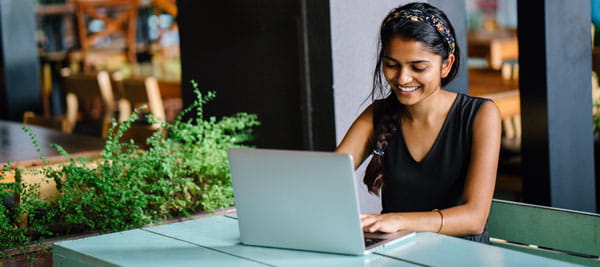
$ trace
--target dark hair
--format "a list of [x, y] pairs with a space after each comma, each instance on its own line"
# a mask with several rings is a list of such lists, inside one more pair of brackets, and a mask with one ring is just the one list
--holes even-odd
[[[440, 55], [443, 63], [447, 60], [453, 49], [455, 60], [447, 77], [441, 79], [441, 85], [445, 86], [455, 78], [460, 65], [460, 50], [456, 42], [454, 29], [444, 12], [426, 3], [409, 3], [392, 10], [383, 21], [380, 29], [379, 46], [376, 66], [374, 71], [373, 84], [371, 95], [372, 100], [375, 100], [377, 92], [382, 96], [388, 95], [385, 100], [374, 102], [374, 114], [383, 117], [374, 119], [374, 132], [371, 143], [374, 150], [385, 151], [390, 137], [398, 131], [400, 118], [403, 108], [392, 91], [382, 77], [382, 63], [384, 54], [392, 39], [397, 37], [407, 40], [413, 40], [423, 43], [433, 54]], [[364, 182], [371, 193], [377, 194], [383, 185], [384, 169], [382, 152], [373, 155], [365, 173]], [[431, 23], [431, 17], [437, 23]], [[419, 20], [413, 18], [418, 16]]]

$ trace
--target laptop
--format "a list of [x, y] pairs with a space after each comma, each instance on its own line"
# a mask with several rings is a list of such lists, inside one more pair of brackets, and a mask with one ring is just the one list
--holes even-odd
[[364, 255], [386, 246], [414, 236], [415, 232], [405, 231], [390, 234], [376, 233], [363, 233], [360, 221], [359, 203], [352, 159], [350, 155], [331, 152], [319, 152], [261, 149], [234, 148], [228, 151], [241, 243], [247, 245], [314, 251], [355, 255]]

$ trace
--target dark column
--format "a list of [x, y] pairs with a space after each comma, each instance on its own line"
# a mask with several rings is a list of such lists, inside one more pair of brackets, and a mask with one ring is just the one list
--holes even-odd
[[333, 113], [333, 100], [328, 1], [307, 0], [287, 1], [272, 0], [264, 1], [231, 0], [216, 1], [178, 0], [178, 20], [180, 29], [184, 104], [189, 105], [193, 99], [193, 92], [188, 80], [196, 80], [202, 90], [214, 90], [217, 94], [216, 99], [206, 106], [206, 114], [218, 116], [229, 115], [238, 112], [257, 113], [262, 124], [255, 132], [257, 139], [254, 144], [259, 147], [272, 148], [330, 150], [335, 147], [335, 135]]
[[303, 119], [303, 148], [311, 150], [333, 150], [335, 146], [335, 127], [333, 89], [333, 80], [329, 1], [317, 0], [300, 0], [301, 10], [301, 24], [300, 31], [302, 35], [300, 39], [301, 45], [300, 57], [301, 75], [300, 79], [302, 100], [301, 107]]
[[518, 1], [518, 25], [521, 105], [523, 132], [522, 148], [524, 172], [523, 177], [524, 197], [526, 202], [591, 212], [596, 212], [593, 150], [591, 80], [590, 2], [586, 0], [560, 1], [547, 0]]
[[1, 58], [0, 63], [0, 118], [18, 121], [22, 120], [22, 115], [24, 111], [40, 111], [41, 103], [40, 95], [38, 54], [35, 37], [36, 28], [35, 23], [33, 1], [13, 0], [0, 0], [0, 54]]
[[467, 58], [467, 42], [466, 17], [466, 7], [464, 1], [432, 0], [428, 2], [444, 11], [450, 20], [456, 33], [457, 43], [461, 50], [460, 53], [461, 59], [459, 72], [455, 79], [445, 87], [450, 91], [464, 93], [468, 93], [468, 81]]

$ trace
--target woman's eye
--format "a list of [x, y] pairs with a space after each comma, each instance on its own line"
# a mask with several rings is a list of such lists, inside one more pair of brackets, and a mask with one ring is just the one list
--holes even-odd
[[426, 70], [426, 67], [413, 67], [413, 70], [417, 72], [421, 72]]
[[388, 68], [393, 68], [395, 69], [400, 67], [401, 66], [397, 64], [393, 64], [385, 63], [385, 67]]

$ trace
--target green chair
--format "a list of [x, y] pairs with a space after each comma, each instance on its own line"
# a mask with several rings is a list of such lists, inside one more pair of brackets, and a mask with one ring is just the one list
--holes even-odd
[[488, 229], [492, 244], [498, 246], [578, 264], [589, 266], [600, 266], [600, 261], [598, 257], [600, 253], [600, 215], [596, 214], [515, 202], [493, 199], [488, 222]]

